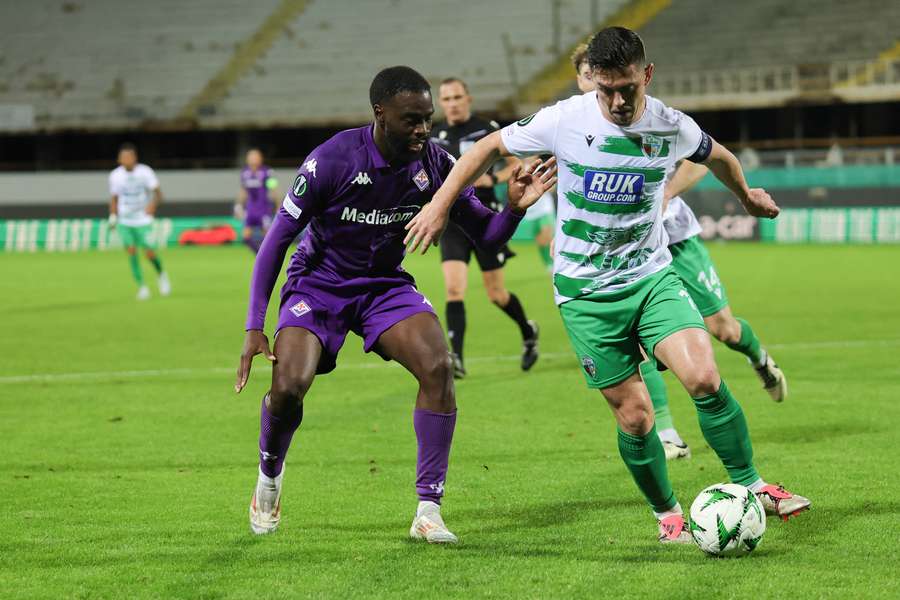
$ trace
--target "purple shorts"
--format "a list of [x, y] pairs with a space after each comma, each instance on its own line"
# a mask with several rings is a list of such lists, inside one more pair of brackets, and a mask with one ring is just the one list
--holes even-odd
[[435, 314], [431, 303], [418, 291], [413, 283], [402, 279], [390, 280], [361, 278], [344, 282], [336, 283], [309, 276], [302, 276], [288, 280], [281, 292], [281, 302], [276, 333], [286, 327], [302, 327], [316, 335], [322, 345], [322, 353], [317, 370], [318, 375], [334, 370], [338, 353], [349, 331], [363, 338], [365, 353], [374, 350], [385, 360], [391, 360], [375, 347], [382, 333], [397, 323], [419, 313], [425, 312]]

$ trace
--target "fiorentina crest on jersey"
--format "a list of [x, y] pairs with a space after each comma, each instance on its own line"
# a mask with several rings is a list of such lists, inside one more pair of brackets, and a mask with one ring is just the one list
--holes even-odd
[[652, 134], [642, 135], [642, 149], [645, 155], [649, 158], [658, 158], [663, 147], [663, 139]]
[[429, 187], [430, 181], [425, 169], [420, 169], [413, 178], [413, 181], [416, 185], [420, 191], [424, 191]]
[[290, 307], [290, 311], [292, 312], [295, 317], [299, 317], [311, 311], [311, 309], [302, 299], [294, 305]]

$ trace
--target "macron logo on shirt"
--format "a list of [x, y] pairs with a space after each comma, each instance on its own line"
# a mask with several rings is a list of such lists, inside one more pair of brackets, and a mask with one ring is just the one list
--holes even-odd
[[367, 172], [359, 172], [355, 179], [350, 182], [359, 185], [365, 185], [372, 184], [372, 181], [369, 176]]

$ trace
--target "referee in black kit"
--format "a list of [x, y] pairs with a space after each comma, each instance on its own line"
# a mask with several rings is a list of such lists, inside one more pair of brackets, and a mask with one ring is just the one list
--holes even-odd
[[[518, 298], [504, 287], [503, 264], [515, 254], [505, 245], [497, 254], [485, 252], [475, 246], [457, 225], [449, 223], [440, 240], [441, 257], [446, 293], [446, 323], [452, 351], [455, 379], [462, 379], [465, 375], [463, 353], [466, 319], [464, 301], [468, 278], [468, 264], [473, 252], [480, 268], [488, 298], [518, 325], [523, 341], [522, 370], [528, 371], [538, 359], [538, 325], [528, 318]], [[501, 128], [496, 122], [479, 118], [471, 113], [471, 98], [466, 85], [461, 79], [453, 77], [442, 81], [439, 88], [439, 104], [446, 118], [445, 122], [435, 124], [431, 132], [432, 140], [457, 159], [480, 139]], [[507, 180], [518, 161], [512, 160], [501, 170], [484, 174], [474, 183], [476, 194], [483, 204], [495, 210], [501, 209], [494, 193], [494, 184]]]

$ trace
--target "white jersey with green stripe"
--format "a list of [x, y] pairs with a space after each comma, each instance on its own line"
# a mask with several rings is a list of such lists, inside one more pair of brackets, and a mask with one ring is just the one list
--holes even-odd
[[504, 128], [501, 139], [508, 151], [519, 156], [552, 152], [557, 157], [559, 168], [557, 219], [555, 234], [554, 281], [557, 304], [588, 295], [618, 291], [665, 268], [671, 261], [662, 216], [663, 189], [667, 171], [680, 159], [703, 160], [711, 149], [711, 140], [690, 117], [649, 96], [640, 119], [626, 127], [616, 125], [603, 116], [594, 91], [559, 102]]
[[668, 205], [664, 214], [664, 225], [669, 238], [668, 245], [672, 245], [699, 234], [702, 232], [702, 227], [693, 211], [690, 207], [679, 195], [670, 200]]

